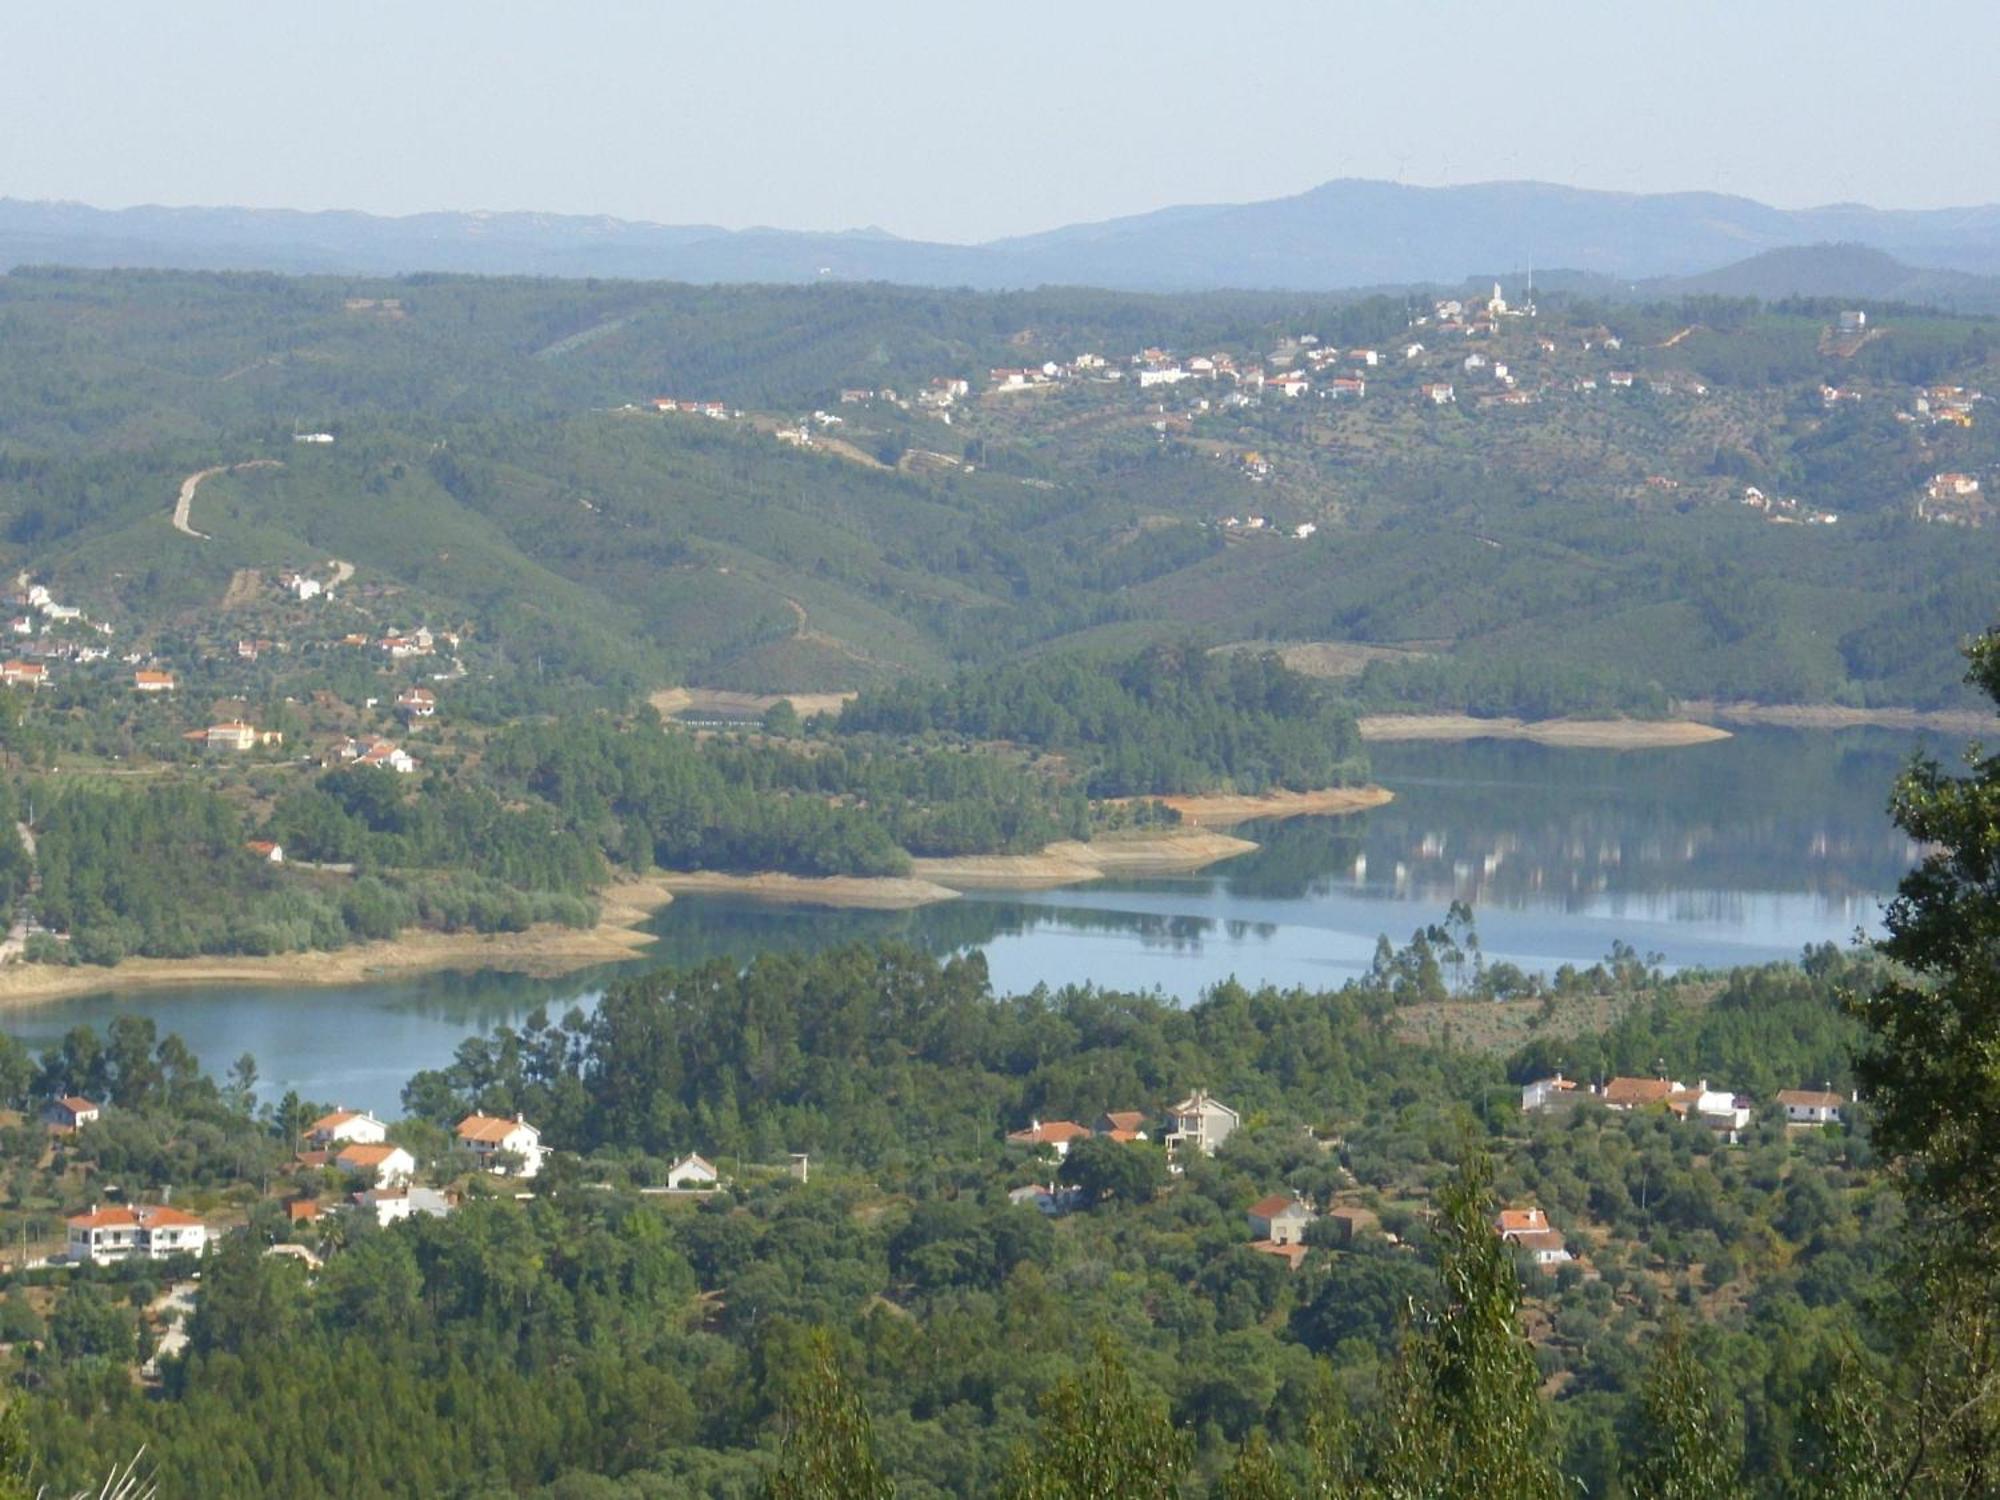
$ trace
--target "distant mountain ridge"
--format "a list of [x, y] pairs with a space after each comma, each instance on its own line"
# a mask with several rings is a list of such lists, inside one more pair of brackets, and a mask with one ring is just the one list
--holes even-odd
[[[739, 282], [877, 281], [996, 290], [1063, 284], [1152, 292], [1239, 289], [1314, 291], [1461, 281], [1472, 275], [1558, 267], [1623, 281], [1699, 277], [1766, 253], [1836, 243], [1880, 253], [1928, 271], [2000, 275], [2000, 205], [1930, 210], [1880, 210], [1850, 203], [1795, 211], [1715, 193], [1629, 194], [1522, 181], [1434, 188], [1343, 178], [1292, 196], [1243, 204], [1185, 205], [971, 246], [908, 240], [875, 229], [823, 232], [651, 224], [601, 216], [442, 212], [390, 218], [357, 212], [147, 207], [108, 211], [76, 204], [0, 199], [0, 265], [53, 264], [378, 275], [432, 272]], [[1858, 285], [1825, 287], [1821, 294], [1867, 293]]]

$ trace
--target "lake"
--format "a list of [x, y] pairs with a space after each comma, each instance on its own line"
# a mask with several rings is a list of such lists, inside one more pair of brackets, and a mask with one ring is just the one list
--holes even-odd
[[[1258, 851], [1187, 876], [1112, 881], [1053, 891], [973, 897], [904, 913], [802, 910], [721, 897], [683, 898], [653, 919], [660, 940], [645, 961], [546, 981], [499, 974], [449, 974], [378, 985], [300, 990], [238, 987], [97, 994], [13, 1015], [7, 1027], [38, 1049], [82, 1021], [100, 1028], [123, 1011], [152, 1016], [162, 1032], [177, 1031], [214, 1072], [247, 1050], [257, 1058], [266, 1095], [293, 1088], [312, 1100], [398, 1113], [400, 1088], [414, 1071], [443, 1064], [466, 1033], [517, 1020], [538, 1005], [586, 1004], [621, 970], [890, 936], [941, 952], [976, 946], [984, 950], [998, 991], [1087, 982], [1192, 999], [1220, 980], [1332, 988], [1368, 967], [1379, 933], [1400, 943], [1457, 899], [1473, 905], [1486, 955], [1533, 971], [1594, 962], [1621, 941], [1674, 967], [1716, 967], [1795, 957], [1804, 946], [1878, 931], [1882, 903], [1917, 853], [1884, 813], [1890, 781], [1921, 738], [1886, 731], [1804, 732], [1755, 730], [1712, 744], [1622, 753], [1492, 741], [1374, 746], [1375, 778], [1396, 792], [1396, 802], [1361, 815], [1244, 826]], [[1929, 748], [1949, 759], [1956, 742], [1937, 739]]]

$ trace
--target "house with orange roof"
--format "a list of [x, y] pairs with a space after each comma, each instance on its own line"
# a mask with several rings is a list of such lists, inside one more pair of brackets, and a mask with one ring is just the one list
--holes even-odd
[[1600, 1099], [1607, 1108], [1624, 1112], [1645, 1108], [1666, 1106], [1672, 1095], [1682, 1090], [1683, 1086], [1676, 1081], [1660, 1078], [1614, 1077], [1603, 1088]]
[[54, 1130], [65, 1133], [72, 1132], [101, 1118], [101, 1106], [83, 1096], [60, 1096], [51, 1101], [44, 1111], [45, 1122]]
[[[546, 1155], [538, 1130], [517, 1113], [512, 1118], [474, 1114], [461, 1121], [455, 1130], [459, 1144], [473, 1153], [484, 1170], [506, 1175], [517, 1170], [519, 1177], [530, 1178], [536, 1176], [542, 1168]], [[519, 1163], [518, 1170], [512, 1164], [516, 1158]]]
[[1093, 1132], [1074, 1121], [1041, 1121], [1035, 1118], [1027, 1128], [1008, 1133], [1005, 1138], [1009, 1145], [1051, 1149], [1059, 1159], [1064, 1157], [1075, 1142], [1089, 1137]]
[[414, 1157], [404, 1148], [383, 1142], [349, 1142], [333, 1158], [333, 1164], [376, 1187], [406, 1186], [415, 1177], [416, 1165]]
[[45, 664], [14, 660], [9, 660], [0, 665], [0, 683], [9, 686], [25, 685], [35, 689], [46, 684], [49, 678], [49, 670]]
[[204, 1255], [209, 1239], [207, 1226], [197, 1217], [165, 1205], [136, 1206], [94, 1207], [90, 1212], [67, 1219], [65, 1259], [74, 1264], [106, 1264], [133, 1259], [164, 1260], [183, 1255]]
[[171, 672], [142, 669], [134, 672], [134, 689], [139, 692], [153, 694], [174, 692], [176, 685], [174, 676]]
[[1094, 1127], [1095, 1134], [1123, 1143], [1147, 1140], [1146, 1117], [1144, 1111], [1109, 1111], [1099, 1116]]
[[1573, 1259], [1560, 1232], [1550, 1224], [1543, 1210], [1533, 1207], [1524, 1209], [1502, 1209], [1496, 1216], [1493, 1227], [1501, 1240], [1525, 1252], [1536, 1266], [1544, 1268], [1567, 1262]]

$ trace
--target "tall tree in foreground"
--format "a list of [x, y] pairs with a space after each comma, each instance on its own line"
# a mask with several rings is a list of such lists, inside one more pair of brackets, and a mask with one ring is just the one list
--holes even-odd
[[1692, 1350], [1685, 1326], [1678, 1319], [1670, 1321], [1655, 1351], [1639, 1400], [1640, 1420], [1636, 1443], [1628, 1456], [1624, 1471], [1631, 1494], [1644, 1500], [1725, 1500], [1737, 1492], [1736, 1463], [1728, 1432], [1719, 1415], [1706, 1373]]
[[[1891, 806], [1897, 824], [1930, 851], [1903, 882], [1884, 919], [1888, 935], [1879, 946], [1902, 970], [1855, 1007], [1871, 1031], [1855, 1067], [1874, 1114], [1874, 1141], [1897, 1165], [1912, 1212], [1910, 1264], [1901, 1280], [1906, 1292], [1902, 1429], [1893, 1447], [1900, 1472], [1891, 1494], [1987, 1494], [2000, 1482], [2000, 1163], [2000, 759], [1974, 747], [1967, 755], [1969, 775], [1948, 776], [1934, 760], [1919, 758], [1899, 780]], [[1968, 648], [1969, 678], [2000, 705], [2000, 629]]]
[[1539, 1371], [1519, 1320], [1520, 1284], [1512, 1252], [1493, 1230], [1490, 1162], [1478, 1148], [1469, 1146], [1456, 1177], [1440, 1192], [1437, 1222], [1440, 1300], [1416, 1329], [1405, 1362], [1413, 1387], [1391, 1412], [1391, 1450], [1379, 1478], [1379, 1492], [1388, 1500], [1420, 1496], [1460, 1500], [1541, 1500], [1564, 1489], [1553, 1456], [1548, 1410], [1539, 1390]]
[[895, 1486], [885, 1475], [875, 1453], [871, 1423], [863, 1403], [846, 1378], [828, 1332], [822, 1328], [809, 1335], [809, 1370], [796, 1383], [784, 1409], [785, 1432], [779, 1466], [766, 1481], [763, 1500], [894, 1500]]
[[1164, 1405], [1137, 1392], [1110, 1338], [1100, 1338], [1094, 1363], [1083, 1375], [1064, 1379], [1043, 1399], [1036, 1445], [1021, 1456], [1011, 1493], [1014, 1500], [1172, 1500], [1180, 1494], [1191, 1464], [1193, 1444], [1189, 1434], [1173, 1425]]

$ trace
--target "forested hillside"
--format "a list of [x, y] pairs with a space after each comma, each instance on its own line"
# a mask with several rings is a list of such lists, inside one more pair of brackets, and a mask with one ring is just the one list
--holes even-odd
[[[0, 558], [115, 626], [120, 649], [267, 683], [233, 661], [244, 636], [294, 648], [347, 631], [450, 625], [474, 682], [502, 713], [588, 687], [617, 701], [678, 680], [751, 690], [838, 690], [1008, 659], [1058, 643], [1182, 638], [1353, 641], [1447, 656], [1455, 670], [1392, 684], [1386, 698], [1497, 710], [1531, 663], [1543, 707], [1649, 706], [1677, 696], [1870, 703], [1956, 702], [1953, 640], [1991, 619], [2000, 529], [1982, 521], [2000, 447], [1980, 386], [1996, 373], [1990, 324], [1883, 305], [1858, 339], [1836, 337], [1839, 304], [1690, 300], [1652, 307], [1552, 298], [1532, 316], [1443, 316], [1428, 298], [1225, 294], [1162, 298], [1074, 290], [982, 295], [873, 286], [729, 288], [420, 277], [391, 281], [22, 270], [0, 280]], [[281, 615], [269, 603], [279, 573], [352, 567], [327, 602]], [[258, 461], [203, 478], [177, 531], [174, 500], [190, 474]], [[655, 400], [714, 404], [712, 415], [655, 409]]]

